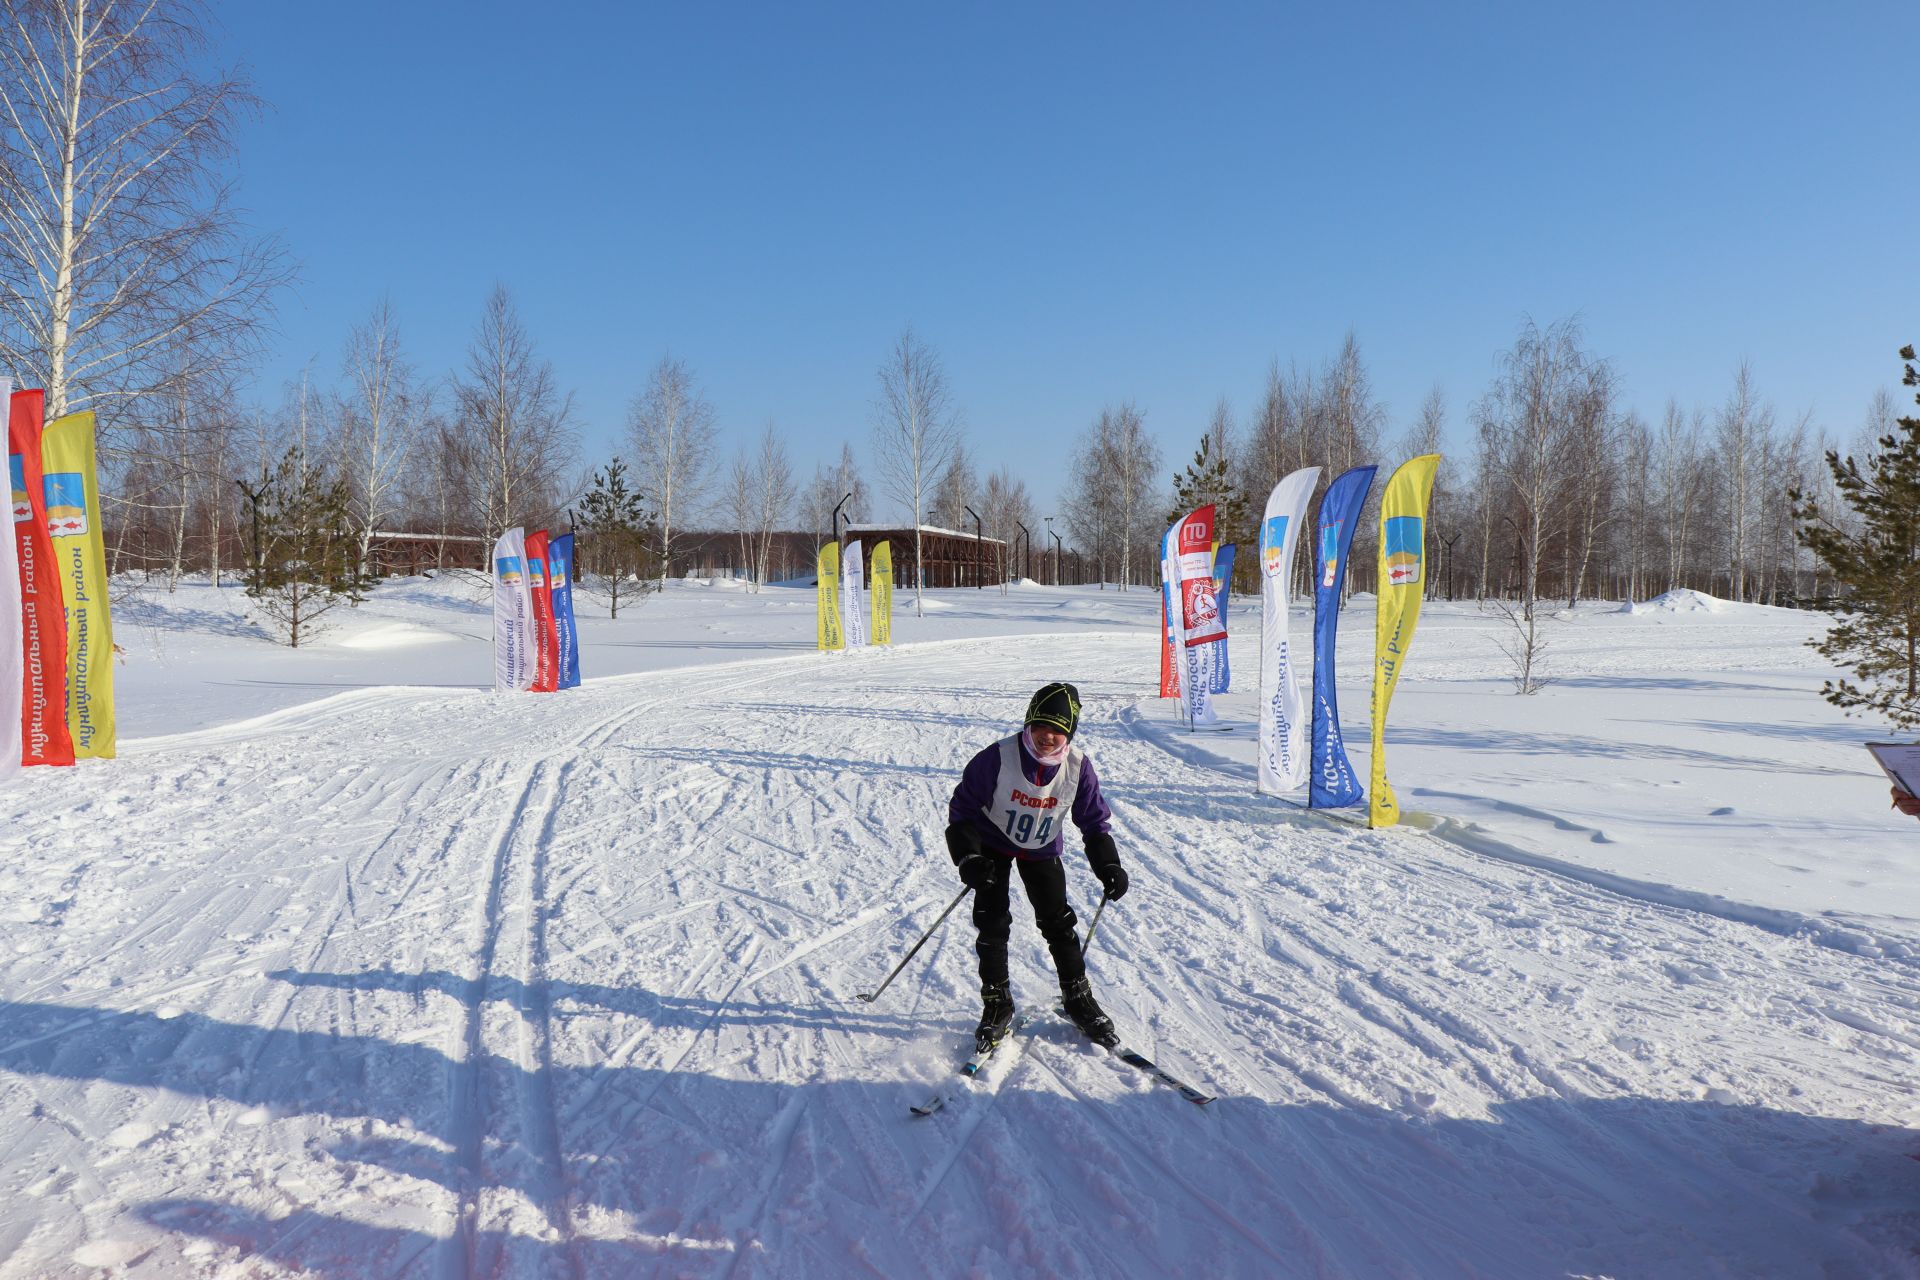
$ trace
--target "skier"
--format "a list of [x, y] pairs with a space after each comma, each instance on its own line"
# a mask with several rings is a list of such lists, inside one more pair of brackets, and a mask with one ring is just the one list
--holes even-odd
[[1065, 820], [1069, 815], [1082, 834], [1088, 861], [1110, 899], [1121, 899], [1129, 883], [1109, 829], [1110, 817], [1091, 758], [1071, 745], [1081, 707], [1074, 685], [1056, 682], [1042, 687], [1029, 702], [1022, 731], [986, 747], [968, 762], [950, 800], [946, 840], [961, 880], [974, 891], [973, 915], [983, 1003], [975, 1044], [984, 1053], [1005, 1036], [1016, 1013], [1008, 975], [1009, 884], [1016, 866], [1039, 929], [1053, 956], [1067, 1015], [1089, 1038], [1108, 1047], [1118, 1042], [1113, 1026], [1093, 996], [1075, 930], [1078, 919], [1066, 900], [1062, 857]]

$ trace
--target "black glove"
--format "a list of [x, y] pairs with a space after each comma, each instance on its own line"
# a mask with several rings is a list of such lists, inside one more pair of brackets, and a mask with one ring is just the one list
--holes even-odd
[[1110, 833], [1095, 832], [1085, 837], [1087, 858], [1109, 899], [1117, 900], [1124, 896], [1129, 886], [1129, 878], [1120, 863], [1117, 847]]
[[968, 888], [977, 891], [983, 888], [990, 882], [995, 870], [995, 860], [984, 854], [974, 853], [960, 860], [957, 865], [959, 876]]
[[945, 827], [945, 837], [951, 860], [957, 866], [970, 856], [981, 855], [982, 847], [979, 831], [971, 824], [964, 822], [954, 822]]

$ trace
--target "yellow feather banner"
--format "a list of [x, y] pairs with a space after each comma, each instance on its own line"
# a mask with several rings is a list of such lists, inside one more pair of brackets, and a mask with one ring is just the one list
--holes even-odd
[[48, 522], [67, 623], [67, 715], [76, 758], [112, 758], [117, 750], [113, 672], [113, 645], [95, 456], [95, 414], [84, 412], [65, 416], [46, 426], [42, 439], [42, 468]]
[[840, 551], [838, 542], [823, 544], [818, 554], [817, 567], [817, 643], [820, 650], [838, 650], [844, 647], [839, 589]]
[[874, 547], [871, 555], [869, 588], [872, 617], [870, 635], [874, 645], [891, 645], [890, 627], [894, 579], [889, 542], [883, 541]]
[[1376, 655], [1372, 695], [1372, 741], [1369, 827], [1383, 827], [1397, 824], [1401, 813], [1386, 776], [1384, 729], [1388, 708], [1417, 624], [1425, 580], [1425, 526], [1430, 493], [1441, 455], [1431, 454], [1411, 459], [1396, 470], [1387, 483], [1382, 495], [1376, 604]]

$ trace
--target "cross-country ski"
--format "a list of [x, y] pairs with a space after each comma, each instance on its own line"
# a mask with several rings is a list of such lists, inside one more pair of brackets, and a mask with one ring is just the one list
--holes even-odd
[[[981, 1075], [990, 1061], [1000, 1054], [1009, 1041], [1014, 1039], [1031, 1020], [1031, 1014], [1022, 1013], [1015, 1016], [1000, 1034], [983, 1045], [977, 1045], [970, 1056], [959, 1067], [959, 1075], [969, 1081]], [[923, 1103], [909, 1107], [913, 1115], [924, 1117], [932, 1115], [946, 1104], [950, 1091], [943, 1088], [936, 1091]]]
[[1175, 1089], [1187, 1101], [1203, 1106], [1213, 1103], [1217, 1098], [1190, 1085], [1141, 1054], [1123, 1046], [1108, 1046], [1108, 1051], [1118, 1060], [1146, 1072]]

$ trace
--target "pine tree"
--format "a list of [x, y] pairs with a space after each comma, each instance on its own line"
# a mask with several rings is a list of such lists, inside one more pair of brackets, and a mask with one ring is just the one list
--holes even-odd
[[363, 568], [359, 542], [352, 530], [349, 489], [344, 477], [327, 478], [296, 448], [289, 449], [276, 466], [255, 486], [241, 485], [251, 508], [246, 528], [249, 562], [246, 593], [286, 635], [288, 645], [295, 648], [318, 632], [320, 618], [341, 603], [358, 604], [372, 585], [371, 575]]
[[607, 467], [592, 474], [589, 488], [579, 504], [580, 527], [587, 536], [583, 547], [597, 573], [583, 580], [583, 586], [608, 602], [610, 619], [616, 619], [622, 601], [632, 601], [660, 585], [645, 563], [648, 546], [657, 525], [640, 492], [628, 487], [625, 464], [616, 455]]
[[[1825, 456], [1837, 493], [1859, 520], [1859, 529], [1841, 528], [1821, 512], [1816, 501], [1797, 488], [1791, 491], [1799, 543], [1811, 549], [1842, 592], [1831, 606], [1838, 617], [1826, 636], [1808, 643], [1856, 678], [1825, 682], [1823, 698], [1850, 713], [1878, 715], [1902, 730], [1920, 724], [1920, 417], [1897, 418], [1893, 431], [1879, 438], [1863, 469], [1858, 459], [1829, 450]], [[1899, 352], [1905, 364], [1904, 385], [1920, 386], [1914, 346]]]
[[[1230, 459], [1216, 446], [1215, 433], [1209, 432], [1203, 439], [1191, 462], [1175, 479], [1174, 508], [1167, 517], [1167, 525], [1201, 506], [1211, 503], [1215, 506], [1215, 535], [1222, 545], [1249, 542], [1248, 513], [1244, 496], [1231, 477]], [[1252, 568], [1251, 558], [1243, 565], [1236, 563], [1236, 579], [1246, 577], [1240, 570]]]

